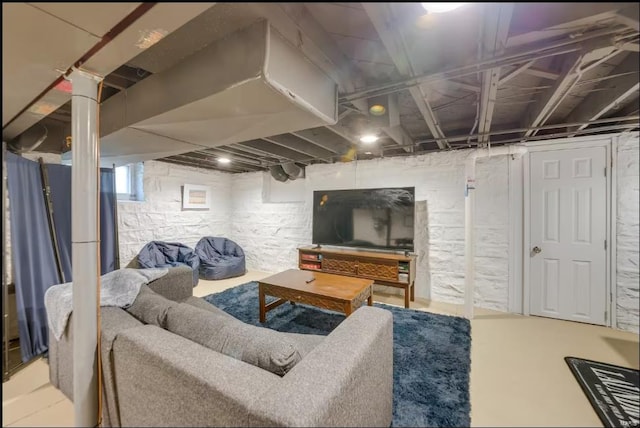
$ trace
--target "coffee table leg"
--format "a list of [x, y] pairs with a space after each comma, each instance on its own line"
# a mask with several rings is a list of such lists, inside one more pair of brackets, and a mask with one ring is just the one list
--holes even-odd
[[346, 317], [350, 316], [352, 312], [352, 304], [350, 303], [348, 303], [344, 305], [345, 313]]
[[260, 322], [263, 323], [266, 321], [266, 301], [264, 292], [262, 286], [259, 286], [259, 312]]
[[372, 306], [373, 304], [373, 292], [371, 287], [370, 289], [369, 296], [367, 300], [368, 306]]

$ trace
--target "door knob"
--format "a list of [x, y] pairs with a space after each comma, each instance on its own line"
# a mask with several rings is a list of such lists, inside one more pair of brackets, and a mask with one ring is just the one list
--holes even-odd
[[542, 252], [541, 248], [537, 246], [536, 246], [532, 249], [533, 253], [538, 254]]

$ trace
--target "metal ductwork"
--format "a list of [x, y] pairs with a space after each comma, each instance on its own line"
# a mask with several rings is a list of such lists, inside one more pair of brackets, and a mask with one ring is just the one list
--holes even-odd
[[287, 175], [290, 180], [294, 180], [300, 178], [304, 178], [305, 174], [304, 168], [300, 167], [294, 163], [292, 161], [291, 163], [287, 163], [282, 165], [282, 169]]
[[101, 107], [101, 157], [104, 163], [117, 165], [175, 155], [200, 149], [208, 148], [337, 123], [337, 84], [318, 67], [287, 41], [265, 21], [261, 20], [246, 28], [214, 42], [171, 67], [147, 78], [106, 100]]
[[287, 174], [281, 165], [270, 166], [269, 168], [271, 175], [275, 180], [282, 182], [286, 182], [289, 178]]

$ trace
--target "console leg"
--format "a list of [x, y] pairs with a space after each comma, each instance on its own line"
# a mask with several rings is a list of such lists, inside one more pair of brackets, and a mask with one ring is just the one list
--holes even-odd
[[405, 308], [409, 308], [410, 306], [409, 300], [410, 294], [409, 286], [407, 286], [404, 290], [405, 304]]
[[415, 287], [415, 283], [413, 283], [411, 284], [410, 299], [411, 301], [415, 301], [415, 292], [414, 294]]

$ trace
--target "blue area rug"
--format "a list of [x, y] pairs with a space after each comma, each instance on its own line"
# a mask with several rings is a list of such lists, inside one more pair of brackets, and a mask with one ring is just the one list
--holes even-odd
[[[391, 311], [394, 319], [394, 398], [392, 427], [414, 426], [437, 427], [470, 426], [470, 401], [469, 394], [470, 348], [471, 342], [469, 321], [463, 318], [439, 315], [374, 303], [378, 307]], [[244, 322], [273, 329], [278, 331], [327, 335], [346, 318], [341, 314], [305, 305], [284, 304], [267, 313], [267, 323], [259, 324], [258, 286], [254, 281], [225, 291], [204, 297], [209, 302]]]

